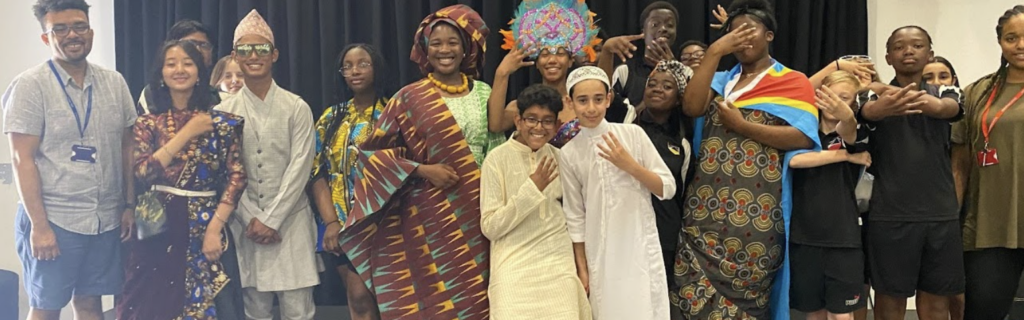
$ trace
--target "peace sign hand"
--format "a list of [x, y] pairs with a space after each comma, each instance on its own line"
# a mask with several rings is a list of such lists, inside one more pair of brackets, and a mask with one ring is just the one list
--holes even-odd
[[725, 8], [718, 4], [716, 9], [712, 10], [712, 14], [717, 21], [718, 19], [719, 24], [710, 24], [710, 28], [718, 30], [723, 28], [726, 21], [728, 21], [728, 14]]
[[821, 111], [830, 115], [841, 121], [849, 121], [854, 119], [854, 113], [848, 104], [842, 101], [842, 100], [836, 93], [826, 86], [822, 86], [816, 93], [816, 99], [815, 104]]
[[504, 76], [506, 77], [523, 67], [533, 66], [535, 62], [525, 60], [537, 50], [533, 47], [534, 43], [526, 43], [520, 48], [514, 48], [507, 54], [505, 56], [499, 65], [496, 71], [496, 76]]
[[604, 145], [598, 144], [597, 146], [600, 150], [599, 155], [603, 158], [624, 171], [629, 172], [639, 164], [636, 161], [622, 145], [613, 132], [609, 132], [601, 136], [605, 143]]

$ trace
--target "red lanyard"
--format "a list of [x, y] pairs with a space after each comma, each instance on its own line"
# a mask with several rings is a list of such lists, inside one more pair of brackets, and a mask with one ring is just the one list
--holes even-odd
[[994, 87], [987, 102], [981, 118], [981, 127], [985, 142], [985, 149], [988, 149], [990, 133], [996, 123], [1008, 108], [1021, 98], [1024, 93], [1024, 87], [995, 115], [991, 123], [987, 123], [987, 116], [996, 95], [997, 91]]

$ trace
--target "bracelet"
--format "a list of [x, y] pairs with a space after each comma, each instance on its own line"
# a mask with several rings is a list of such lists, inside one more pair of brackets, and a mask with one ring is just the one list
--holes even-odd
[[340, 221], [338, 220], [332, 220], [334, 221], [327, 222], [323, 225], [327, 226], [334, 223], [339, 223], [340, 226]]
[[835, 62], [836, 67], [837, 71], [841, 70], [838, 58]]
[[222, 217], [220, 216], [222, 215], [214, 214], [214, 217], [220, 221], [224, 224], [227, 224], [227, 220]]

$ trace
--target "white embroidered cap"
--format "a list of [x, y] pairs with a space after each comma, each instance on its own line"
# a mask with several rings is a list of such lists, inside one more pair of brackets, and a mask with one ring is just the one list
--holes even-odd
[[567, 91], [572, 91], [572, 88], [577, 84], [585, 80], [598, 80], [604, 83], [609, 88], [611, 88], [610, 82], [606, 73], [600, 68], [592, 66], [586, 66], [575, 69], [567, 77], [566, 86], [567, 84]]

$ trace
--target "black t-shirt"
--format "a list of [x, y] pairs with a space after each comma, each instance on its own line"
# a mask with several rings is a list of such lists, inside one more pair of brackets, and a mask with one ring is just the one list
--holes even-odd
[[[922, 85], [921, 89], [936, 97], [954, 99], [960, 103], [959, 115], [950, 119], [938, 119], [923, 114], [889, 117], [876, 122], [861, 119], [870, 131], [870, 151], [872, 155], [872, 165], [869, 170], [875, 177], [869, 215], [870, 221], [904, 221], [913, 222], [957, 220], [959, 211], [951, 168], [950, 151], [951, 122], [958, 120], [963, 116], [962, 94], [958, 87]], [[879, 98], [874, 93], [858, 96], [858, 103], [862, 108], [865, 103]], [[895, 79], [889, 84], [896, 86], [901, 86]]]
[[665, 124], [659, 124], [652, 121], [646, 112], [641, 113], [636, 122], [646, 133], [675, 178], [677, 192], [672, 199], [663, 201], [652, 195], [652, 202], [656, 217], [656, 223], [662, 250], [666, 252], [674, 252], [677, 245], [678, 236], [682, 226], [682, 215], [684, 187], [686, 185], [682, 179], [685, 161], [687, 156], [686, 149], [682, 144], [684, 135], [682, 121], [684, 117], [681, 112], [674, 112]]
[[[840, 162], [812, 168], [794, 169], [793, 174], [793, 207], [791, 225], [791, 241], [798, 244], [828, 247], [857, 248], [861, 246], [861, 236], [858, 221], [859, 214], [854, 191], [862, 170], [862, 166], [849, 162]], [[862, 125], [857, 132], [857, 142], [852, 145], [847, 145], [836, 132], [826, 134], [819, 131], [819, 137], [823, 150], [836, 150], [845, 149], [849, 153], [859, 153], [867, 150], [868, 130]]]

